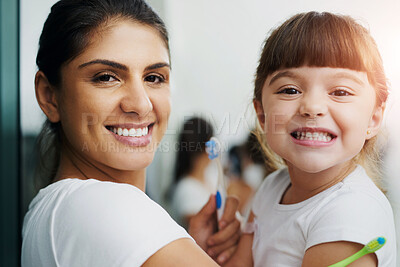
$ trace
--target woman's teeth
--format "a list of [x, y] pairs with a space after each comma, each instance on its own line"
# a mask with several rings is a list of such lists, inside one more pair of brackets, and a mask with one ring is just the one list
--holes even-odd
[[301, 132], [297, 131], [292, 133], [292, 136], [298, 140], [320, 141], [327, 142], [331, 141], [334, 137], [329, 133], [325, 132]]
[[124, 136], [139, 137], [144, 136], [148, 134], [148, 127], [138, 128], [137, 129], [133, 128], [127, 129], [129, 128], [122, 128], [110, 127], [110, 130], [114, 133], [120, 136]]

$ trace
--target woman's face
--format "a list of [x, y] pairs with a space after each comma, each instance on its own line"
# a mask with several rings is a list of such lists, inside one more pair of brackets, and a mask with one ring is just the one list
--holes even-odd
[[93, 33], [89, 46], [81, 54], [62, 68], [62, 82], [57, 94], [57, 101], [62, 127], [67, 143], [76, 155], [81, 157], [102, 170], [110, 174], [110, 170], [125, 171], [142, 170], [151, 163], [158, 144], [162, 138], [167, 126], [168, 119], [170, 112], [170, 90], [169, 86], [170, 66], [168, 51], [158, 32], [154, 28], [128, 20], [120, 20], [105, 28], [107, 29]]

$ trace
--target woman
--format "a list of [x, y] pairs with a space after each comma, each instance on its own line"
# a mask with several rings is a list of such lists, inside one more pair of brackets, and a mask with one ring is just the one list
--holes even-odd
[[[24, 221], [23, 231], [22, 266], [213, 266], [217, 265], [193, 241], [186, 231], [176, 224], [163, 209], [145, 195], [145, 168], [151, 163], [157, 146], [165, 132], [170, 111], [169, 92], [170, 63], [167, 31], [162, 21], [143, 0], [61, 0], [53, 6], [42, 31], [37, 58], [38, 71], [35, 78], [35, 84], [37, 100], [47, 119], [41, 135], [41, 147], [47, 173], [40, 172], [51, 184], [41, 190], [32, 202]], [[215, 224], [213, 215], [216, 205], [211, 197], [209, 202], [194, 220], [190, 230], [201, 247], [224, 260], [230, 256], [237, 240], [238, 223], [234, 218], [235, 202], [231, 199], [231, 204], [223, 219], [219, 223], [223, 230], [213, 235]]]
[[193, 117], [185, 121], [178, 137], [177, 150], [177, 154], [175, 164], [174, 180], [171, 211], [175, 212], [175, 219], [182, 225], [186, 227], [191, 218], [201, 209], [215, 190], [216, 186], [206, 179], [206, 170], [211, 162], [205, 149], [205, 144], [213, 135], [213, 126], [203, 119], [198, 117]]

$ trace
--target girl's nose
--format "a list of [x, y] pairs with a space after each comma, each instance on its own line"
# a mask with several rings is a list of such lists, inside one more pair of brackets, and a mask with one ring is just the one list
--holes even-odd
[[313, 93], [306, 93], [303, 97], [299, 111], [300, 115], [306, 118], [313, 119], [324, 116], [327, 112], [328, 109], [326, 104], [324, 101], [323, 96]]
[[129, 113], [134, 113], [141, 117], [145, 117], [152, 109], [153, 111], [153, 106], [146, 89], [144, 85], [141, 81], [137, 81], [139, 82], [134, 82], [130, 85], [125, 88], [124, 96], [121, 102], [121, 108], [124, 112]]

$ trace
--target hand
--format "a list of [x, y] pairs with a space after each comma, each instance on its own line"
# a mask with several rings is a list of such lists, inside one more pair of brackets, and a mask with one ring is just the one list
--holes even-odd
[[218, 224], [219, 230], [217, 232], [217, 226], [216, 207], [215, 196], [211, 196], [209, 200], [202, 210], [191, 219], [189, 226], [189, 232], [201, 248], [207, 252], [211, 257], [221, 264], [227, 261], [234, 253], [240, 236], [240, 222], [236, 217], [239, 201], [233, 197], [227, 197], [224, 213]]
[[207, 239], [214, 234], [217, 230], [217, 223], [216, 206], [215, 195], [211, 195], [207, 203], [203, 207], [196, 215], [192, 216], [189, 222], [188, 232], [195, 240], [198, 245], [205, 251], [207, 251], [208, 247], [207, 243]]

